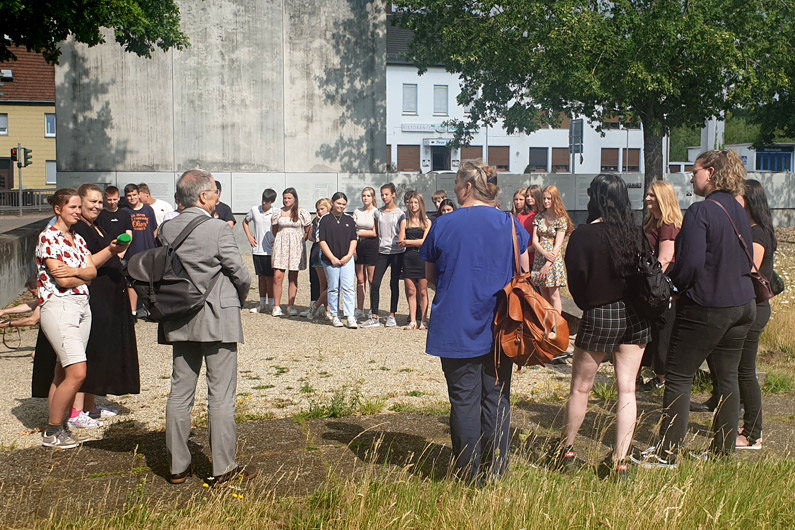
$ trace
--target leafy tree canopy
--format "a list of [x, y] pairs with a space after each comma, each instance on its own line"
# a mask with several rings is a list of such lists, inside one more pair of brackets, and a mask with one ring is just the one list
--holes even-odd
[[92, 46], [105, 42], [101, 28], [108, 28], [114, 31], [116, 41], [127, 51], [149, 58], [156, 47], [167, 50], [173, 47], [181, 49], [189, 44], [188, 37], [179, 30], [179, 9], [173, 0], [62, 0], [57, 2], [45, 0], [1, 0], [0, 5], [0, 35], [6, 35], [0, 41], [0, 62], [16, 59], [11, 47], [17, 45], [42, 54], [49, 63], [57, 63], [60, 53], [57, 44], [71, 35], [79, 42]]
[[460, 137], [479, 124], [493, 124], [500, 118], [509, 132], [531, 132], [555, 117], [557, 111], [584, 115], [596, 123], [610, 116], [631, 116], [643, 122], [647, 181], [662, 175], [662, 136], [673, 127], [702, 125], [707, 118], [742, 104], [746, 106], [769, 100], [788, 83], [781, 64], [791, 62], [795, 3], [772, 0], [590, 0], [400, 0], [395, 3], [400, 9], [399, 23], [416, 33], [409, 54], [422, 71], [438, 63], [461, 76], [462, 91], [458, 103], [471, 108], [468, 122], [459, 126]]

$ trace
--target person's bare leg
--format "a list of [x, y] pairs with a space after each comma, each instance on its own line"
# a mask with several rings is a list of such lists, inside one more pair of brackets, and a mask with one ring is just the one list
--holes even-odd
[[573, 446], [577, 434], [584, 420], [588, 404], [588, 398], [591, 390], [600, 364], [606, 354], [602, 352], [587, 351], [575, 346], [573, 356], [570, 392], [564, 415], [564, 438], [567, 446]]
[[263, 279], [264, 279], [266, 296], [269, 298], [273, 298], [274, 294], [274, 278], [272, 277], [264, 276]]
[[266, 277], [259, 275], [258, 278], [258, 287], [259, 297], [267, 299], [268, 295], [268, 290], [267, 286]]
[[284, 276], [285, 271], [280, 269], [274, 269], [273, 285], [274, 303], [275, 308], [280, 306], [282, 293]]
[[50, 425], [58, 425], [62, 424], [74, 401], [76, 395], [85, 378], [86, 372], [86, 362], [80, 362], [68, 366], [64, 369], [65, 377], [55, 390], [49, 411], [49, 421]]
[[418, 295], [420, 300], [421, 314], [421, 321], [426, 321], [429, 302], [428, 291], [428, 283], [427, 279], [420, 279], [418, 282]]
[[[318, 308], [322, 306], [327, 306], [328, 286], [327, 279], [325, 273], [325, 269], [322, 267], [316, 267], [320, 294], [315, 304], [314, 308]], [[328, 306], [326, 310], [329, 310]]]
[[364, 265], [357, 264], [355, 267], [356, 272], [357, 284], [357, 308], [362, 311], [364, 307], [364, 302], [367, 290], [365, 267], [367, 267]]
[[408, 302], [409, 310], [409, 325], [416, 323], [417, 291], [416, 279], [404, 279], [406, 297]]
[[288, 273], [288, 306], [292, 307], [294, 305], [298, 287], [298, 271], [289, 270]]
[[549, 300], [551, 304], [557, 311], [562, 313], [562, 302], [560, 292], [560, 288], [556, 286], [557, 287], [549, 287], [548, 290], [549, 296], [548, 300]]
[[138, 297], [136, 291], [132, 288], [128, 288], [128, 295], [130, 302], [131, 312], [135, 313], [137, 311], [137, 307]]
[[616, 444], [613, 453], [613, 461], [620, 461], [626, 457], [632, 442], [637, 414], [637, 410], [635, 388], [636, 376], [642, 360], [645, 345], [620, 345], [614, 353], [614, 365], [618, 394], [616, 414]]
[[63, 381], [65, 377], [65, 372], [63, 368], [60, 363], [56, 361], [53, 378], [48, 395], [48, 411], [52, 408], [53, 397], [57, 388]]

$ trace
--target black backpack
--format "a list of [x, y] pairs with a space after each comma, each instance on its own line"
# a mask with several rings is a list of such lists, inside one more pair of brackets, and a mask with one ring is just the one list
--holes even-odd
[[190, 221], [172, 243], [137, 253], [128, 260], [127, 273], [131, 284], [144, 306], [148, 311], [151, 319], [158, 322], [178, 320], [196, 314], [204, 305], [207, 297], [220, 276], [220, 270], [203, 293], [195, 286], [182, 265], [176, 251], [195, 228], [204, 222], [211, 220], [209, 216], [201, 215]]
[[640, 316], [650, 321], [656, 320], [668, 308], [673, 291], [673, 284], [669, 277], [663, 272], [662, 267], [653, 251], [645, 233], [641, 231], [642, 245], [637, 257], [637, 264], [635, 275], [631, 277], [628, 283], [631, 304]]

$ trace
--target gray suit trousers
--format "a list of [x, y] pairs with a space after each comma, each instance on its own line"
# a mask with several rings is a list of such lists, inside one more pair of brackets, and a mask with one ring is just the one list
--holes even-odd
[[172, 474], [182, 473], [191, 464], [191, 455], [187, 445], [191, 429], [191, 412], [193, 408], [196, 387], [203, 358], [206, 362], [206, 376], [208, 389], [209, 435], [213, 464], [213, 475], [218, 476], [236, 468], [235, 456], [237, 435], [236, 431], [235, 410], [237, 366], [237, 343], [205, 342], [175, 342], [173, 346], [173, 367], [171, 379], [171, 389], [166, 408], [166, 445], [170, 460], [170, 470]]

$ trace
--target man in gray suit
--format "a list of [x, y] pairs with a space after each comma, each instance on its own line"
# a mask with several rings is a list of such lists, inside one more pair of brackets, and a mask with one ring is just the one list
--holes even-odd
[[[213, 465], [214, 485], [220, 485], [236, 478], [249, 479], [258, 473], [253, 466], [238, 466], [235, 460], [236, 442], [235, 404], [237, 367], [237, 343], [243, 343], [243, 335], [240, 310], [249, 290], [251, 277], [242, 260], [230, 226], [224, 221], [211, 218], [193, 230], [176, 252], [193, 283], [203, 292], [217, 275], [221, 275], [213, 286], [202, 309], [191, 317], [159, 323], [158, 338], [160, 343], [173, 345], [173, 364], [170, 393], [166, 410], [166, 444], [170, 459], [170, 483], [183, 484], [193, 472], [190, 453], [187, 444], [191, 428], [191, 415], [198, 376], [204, 359], [208, 389], [209, 434]], [[212, 174], [201, 170], [189, 170], [182, 175], [177, 184], [177, 199], [180, 204], [189, 205], [180, 215], [162, 225], [159, 237], [165, 243], [173, 241], [187, 224], [198, 216], [212, 217], [218, 200], [218, 193]]]

